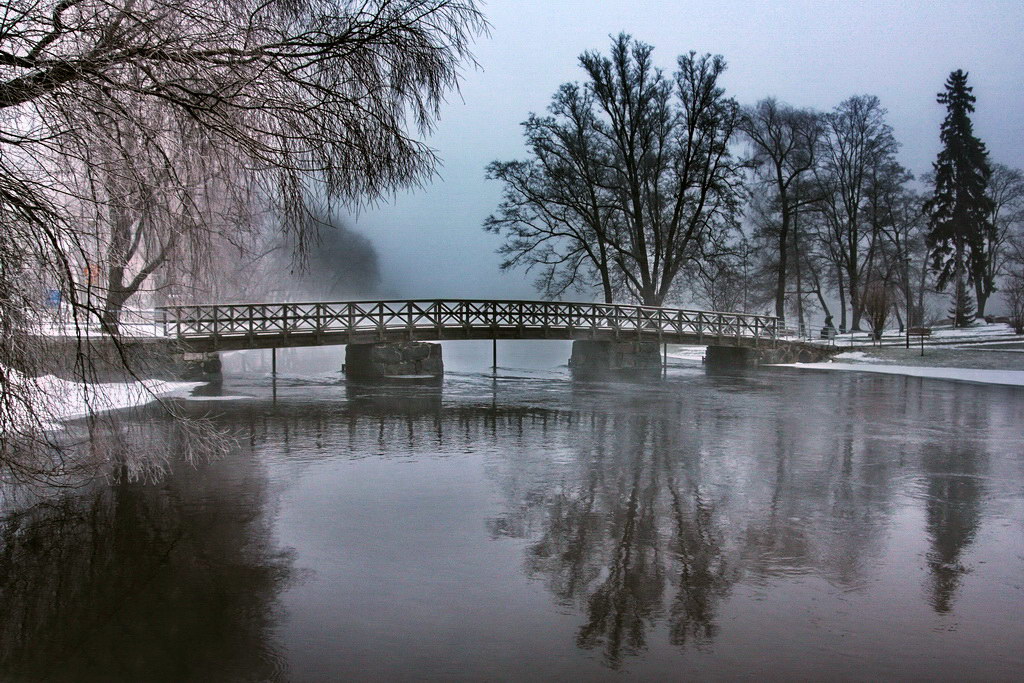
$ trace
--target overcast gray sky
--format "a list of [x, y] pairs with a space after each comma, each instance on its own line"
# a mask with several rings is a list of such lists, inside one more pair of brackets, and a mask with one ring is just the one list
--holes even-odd
[[483, 7], [493, 31], [474, 49], [481, 69], [467, 72], [460, 96], [451, 97], [429, 142], [441, 156], [440, 176], [426, 188], [410, 191], [358, 216], [354, 227], [372, 240], [380, 252], [384, 279], [392, 295], [403, 297], [535, 298], [530, 276], [499, 272], [498, 237], [482, 232], [481, 223], [499, 204], [501, 184], [483, 179], [488, 162], [525, 157], [519, 124], [531, 111], [542, 112], [560, 83], [582, 79], [576, 58], [586, 49], [608, 50], [609, 35], [624, 31], [654, 46], [657, 64], [671, 72], [677, 55], [691, 50], [723, 54], [730, 66], [724, 77], [725, 90], [745, 105], [769, 95], [794, 105], [827, 110], [853, 93], [879, 96], [902, 147], [900, 161], [917, 175], [928, 170], [938, 150], [938, 130], [945, 111], [934, 100], [950, 70], [969, 70], [978, 110], [974, 118], [976, 134], [987, 143], [993, 161], [1024, 168], [1024, 2], [1017, 0], [899, 2], [882, 0], [850, 1], [632, 1], [492, 0]]

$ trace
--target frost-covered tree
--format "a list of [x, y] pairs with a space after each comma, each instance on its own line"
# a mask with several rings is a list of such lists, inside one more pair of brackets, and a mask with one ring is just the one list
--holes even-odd
[[[77, 325], [101, 319], [116, 342], [120, 306], [159, 263], [190, 248], [201, 251], [208, 231], [244, 227], [250, 200], [271, 211], [279, 228], [305, 242], [309, 217], [318, 204], [357, 204], [430, 177], [435, 155], [420, 138], [435, 122], [443, 97], [455, 87], [472, 41], [487, 26], [473, 0], [150, 0], [10, 0], [0, 15], [0, 285], [0, 465], [19, 465], [17, 447], [44, 434], [45, 412], [37, 409], [31, 376], [41, 372], [36, 331], [44, 321], [40, 292], [44, 286], [59, 290]], [[105, 281], [97, 255], [106, 259]]]

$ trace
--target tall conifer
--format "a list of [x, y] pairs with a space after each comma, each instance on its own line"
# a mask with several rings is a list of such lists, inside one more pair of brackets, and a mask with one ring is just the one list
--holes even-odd
[[947, 79], [944, 92], [938, 94], [937, 101], [947, 106], [947, 113], [940, 130], [940, 139], [943, 145], [934, 165], [934, 194], [924, 205], [930, 221], [927, 242], [933, 269], [938, 273], [937, 286], [941, 291], [951, 280], [954, 284], [955, 325], [963, 327], [973, 319], [973, 302], [967, 301], [965, 280], [975, 283], [985, 276], [978, 266], [977, 254], [983, 248], [982, 240], [992, 209], [991, 199], [985, 193], [991, 172], [986, 147], [974, 134], [970, 114], [975, 111], [973, 89], [967, 85], [967, 73], [956, 69]]

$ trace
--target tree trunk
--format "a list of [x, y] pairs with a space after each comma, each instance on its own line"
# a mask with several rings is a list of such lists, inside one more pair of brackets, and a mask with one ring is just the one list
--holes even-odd
[[785, 291], [786, 287], [788, 247], [787, 243], [789, 228], [789, 218], [784, 193], [780, 197], [782, 204], [782, 223], [779, 235], [779, 259], [775, 295], [776, 300], [775, 313], [780, 320], [780, 324], [784, 324], [785, 314]]
[[609, 304], [614, 303], [613, 298], [613, 293], [610, 280], [609, 265], [607, 251], [607, 247], [603, 238], [599, 237], [599, 241], [598, 245], [600, 262], [599, 267], [601, 277], [603, 293], [605, 302]]
[[807, 334], [804, 313], [801, 265], [799, 247], [799, 240], [798, 217], [796, 210], [794, 210], [793, 227], [793, 238], [796, 284], [798, 323], [799, 332], [802, 336]]
[[837, 278], [841, 311], [841, 319], [839, 331], [845, 333], [847, 330], [847, 304], [845, 290], [845, 284], [841, 269], [837, 267]]
[[964, 245], [962, 241], [958, 240], [956, 246], [955, 254], [954, 277], [954, 283], [955, 290], [954, 297], [953, 328], [967, 327], [965, 305], [965, 301], [967, 290], [964, 275]]
[[915, 309], [915, 316], [918, 326], [924, 326], [926, 322], [925, 319], [925, 311], [924, 298], [926, 286], [928, 279], [929, 272], [927, 264], [927, 260], [923, 261], [920, 269], [917, 296], [917, 301]]
[[979, 319], [984, 319], [987, 299], [989, 295], [985, 290], [984, 283], [976, 282], [975, 284], [976, 300], [976, 317]]
[[826, 318], [826, 320], [831, 319], [832, 317], [830, 310], [819, 286], [819, 287], [814, 290], [818, 300], [822, 308]]
[[859, 277], [854, 273], [850, 273], [848, 280], [852, 318], [851, 321], [850, 331], [853, 332], [861, 331], [860, 323], [863, 313], [863, 306], [858, 286], [859, 284]]
[[115, 336], [120, 335], [120, 326], [121, 316], [124, 305], [131, 293], [120, 289], [110, 289], [105, 300], [103, 310], [101, 314], [101, 326], [106, 333]]
[[[910, 271], [910, 260], [909, 256], [904, 259], [902, 266], [903, 276], [903, 287], [906, 323], [907, 327], [915, 327], [913, 307], [911, 296]], [[922, 323], [916, 323], [916, 326], [920, 326]]]

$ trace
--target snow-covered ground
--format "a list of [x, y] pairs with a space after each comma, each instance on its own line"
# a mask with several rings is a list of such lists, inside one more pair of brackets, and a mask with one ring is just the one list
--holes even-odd
[[[1024, 336], [1016, 335], [1010, 325], [1003, 323], [988, 324], [980, 322], [969, 328], [954, 328], [950, 326], [938, 326], [931, 328], [931, 335], [925, 338], [925, 344], [945, 344], [958, 342], [971, 343], [999, 340], [1024, 339]], [[875, 341], [867, 331], [837, 334], [834, 340], [836, 346], [863, 346], [894, 345], [906, 342], [905, 334], [894, 328], [883, 331], [881, 342]], [[785, 336], [781, 338], [797, 341], [810, 341], [816, 343], [833, 343], [819, 339], [816, 335], [809, 339], [802, 339], [797, 336]], [[915, 336], [911, 338], [911, 344], [920, 344], [920, 337]]]
[[[855, 348], [835, 355], [831, 362], [790, 364], [789, 367], [820, 370], [857, 371], [1014, 386], [1024, 386], [1024, 335], [1018, 335], [1006, 324], [979, 324], [967, 329], [934, 328], [931, 339], [926, 341], [922, 350], [919, 339], [914, 339], [909, 349], [904, 347], [903, 340], [896, 329], [885, 332], [883, 346], [868, 340], [866, 333], [840, 335], [835, 345]], [[706, 353], [706, 346], [670, 346], [667, 357], [687, 363], [701, 363]]]
[[1014, 331], [1009, 324], [1001, 323], [988, 324], [979, 323], [971, 327], [965, 328], [942, 327], [933, 329], [932, 336], [943, 340], [982, 340], [994, 337], [1015, 336]]
[[889, 362], [889, 361], [872, 357], [867, 353], [863, 351], [848, 351], [835, 355], [833, 359], [843, 361], [866, 362]]
[[706, 353], [706, 346], [692, 346], [670, 345], [667, 354], [668, 358], [698, 363], [702, 362]]
[[[102, 337], [107, 336], [97, 321], [76, 320], [69, 310], [63, 309], [53, 313], [53, 317], [40, 325], [39, 332], [46, 336], [89, 337]], [[122, 335], [129, 338], [142, 338], [165, 337], [162, 313], [155, 310], [123, 309], [119, 326]]]
[[808, 369], [867, 372], [1024, 387], [1024, 336], [1016, 335], [1007, 324], [981, 324], [968, 328], [934, 328], [922, 349], [919, 339], [912, 339], [910, 349], [903, 348], [897, 330], [889, 330], [883, 337], [885, 345], [878, 345], [868, 341], [851, 343], [851, 335], [842, 335], [836, 339], [837, 345], [859, 346], [865, 350], [846, 351], [835, 356], [831, 362], [790, 364], [790, 366]]
[[[55, 322], [39, 326], [39, 333], [46, 336], [71, 337], [80, 337], [99, 338], [108, 336], [99, 325], [76, 325], [72, 323], [61, 323]], [[122, 336], [126, 338], [166, 338], [162, 325], [150, 323], [122, 323], [119, 328]]]
[[1024, 387], [1024, 370], [1001, 370], [966, 368], [889, 365], [867, 363], [847, 363], [826, 362], [822, 363], [813, 363], [793, 364], [790, 366], [805, 369], [811, 369], [866, 372], [873, 373], [902, 375], [916, 377]]
[[48, 375], [37, 378], [36, 385], [40, 394], [40, 405], [47, 414], [47, 428], [60, 429], [63, 421], [84, 417], [90, 412], [97, 413], [145, 405], [161, 397], [185, 396], [202, 382], [181, 382], [150, 379], [127, 383], [103, 383], [89, 384], [70, 381]]

